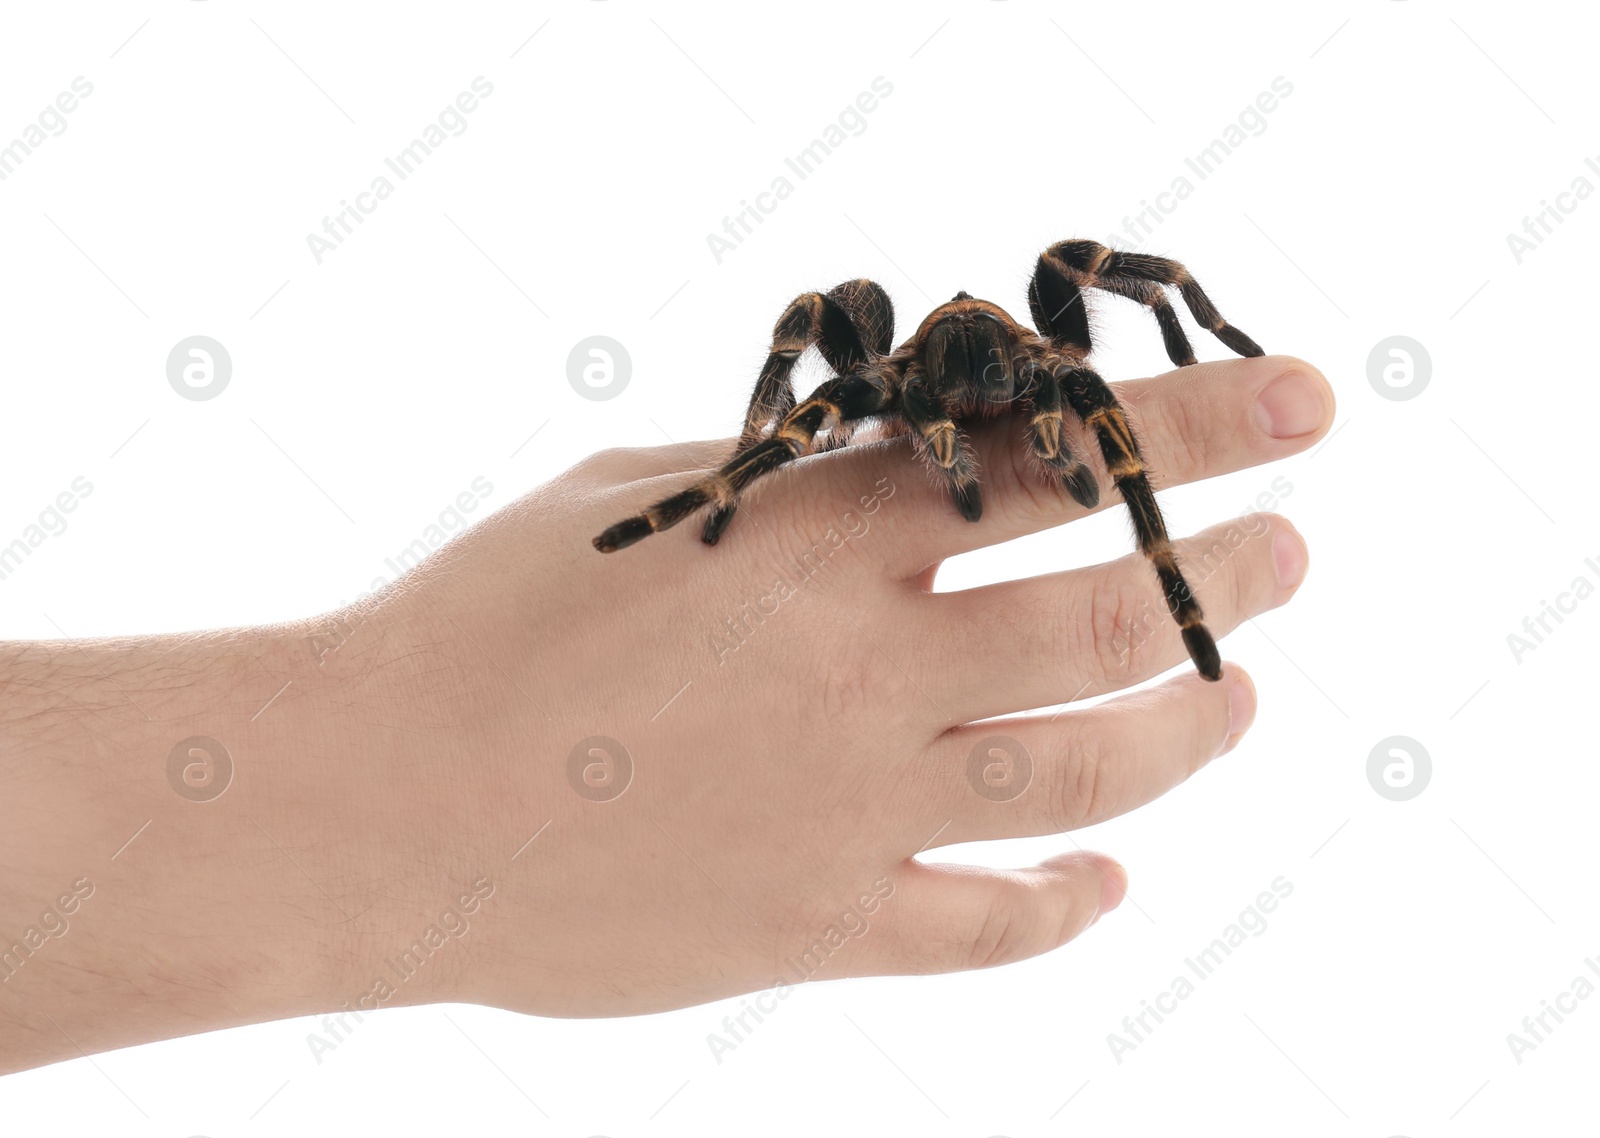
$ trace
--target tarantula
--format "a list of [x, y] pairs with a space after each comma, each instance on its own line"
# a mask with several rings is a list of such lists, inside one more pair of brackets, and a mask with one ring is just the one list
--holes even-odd
[[[927, 316], [909, 340], [891, 351], [894, 318], [890, 299], [877, 283], [860, 279], [794, 299], [776, 323], [769, 354], [755, 386], [735, 453], [724, 466], [598, 535], [592, 543], [603, 554], [622, 549], [710, 505], [701, 540], [715, 545], [732, 518], [742, 492], [758, 478], [816, 449], [818, 434], [826, 432], [827, 446], [841, 445], [864, 422], [875, 421], [908, 435], [933, 472], [948, 485], [956, 509], [970, 522], [981, 519], [982, 501], [974, 458], [961, 424], [1001, 413], [1018, 402], [1028, 411], [1029, 448], [1048, 474], [1085, 508], [1099, 503], [1099, 481], [1070, 450], [1061, 425], [1069, 408], [1095, 436], [1112, 480], [1130, 510], [1139, 548], [1151, 562], [1198, 673], [1213, 682], [1221, 677], [1220, 656], [1190, 587], [1181, 573], [1126, 413], [1105, 381], [1087, 365], [1092, 336], [1081, 289], [1096, 288], [1141, 302], [1155, 314], [1169, 358], [1179, 367], [1195, 363], [1194, 354], [1164, 286], [1175, 286], [1195, 319], [1241, 356], [1263, 355], [1254, 341], [1227, 322], [1183, 264], [1162, 257], [1115, 251], [1090, 240], [1067, 240], [1049, 247], [1039, 258], [1027, 295], [1036, 332], [1020, 324], [998, 306], [962, 292]], [[797, 406], [791, 373], [801, 353], [814, 344], [835, 374]]]

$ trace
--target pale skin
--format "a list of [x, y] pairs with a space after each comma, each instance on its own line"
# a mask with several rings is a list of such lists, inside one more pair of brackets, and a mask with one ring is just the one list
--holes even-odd
[[[553, 1016], [610, 1016], [675, 1008], [798, 981], [792, 961], [810, 950], [816, 977], [948, 971], [1008, 963], [1058, 948], [1119, 904], [1127, 875], [1111, 857], [1076, 849], [1031, 868], [1001, 871], [938, 863], [938, 847], [969, 841], [1062, 833], [1111, 818], [1163, 794], [1236, 745], [1257, 713], [1253, 684], [1233, 663], [1216, 684], [1193, 675], [1150, 568], [1137, 554], [1101, 566], [943, 594], [930, 589], [941, 559], [1074, 520], [1086, 511], [1036, 479], [1014, 420], [975, 432], [987, 508], [980, 524], [964, 522], [896, 440], [813, 456], [765, 482], [716, 549], [698, 543], [693, 522], [612, 556], [591, 549], [592, 535], [726, 455], [728, 441], [600, 453], [486, 520], [374, 600], [294, 625], [106, 641], [13, 642], [0, 648], [0, 938], [10, 945], [32, 927], [37, 945], [0, 963], [0, 1070], [11, 1071], [132, 1044], [276, 1018], [458, 1000]], [[1119, 387], [1159, 488], [1273, 461], [1313, 446], [1333, 421], [1334, 394], [1314, 366], [1282, 356], [1203, 364]], [[1191, 579], [1217, 636], [1291, 598], [1307, 570], [1306, 545], [1285, 518], [1254, 514], [1178, 544], [1180, 558], [1228, 550]], [[182, 797], [168, 777], [169, 753], [194, 735], [221, 742], [234, 765], [226, 791], [206, 802]], [[967, 774], [974, 747], [995, 734], [1022, 745], [1034, 766], [1026, 790], [1005, 802], [980, 794]], [[622, 743], [634, 768], [625, 792], [607, 801], [622, 771], [584, 748], [569, 780], [569, 754], [592, 735]], [[774, 567], [821, 544], [826, 565], [784, 597]], [[1183, 664], [1165, 684], [1057, 715], [1029, 710], [1118, 691]], [[390, 963], [422, 940], [425, 951], [407, 979]], [[1101, 471], [1102, 509], [1122, 507]]]

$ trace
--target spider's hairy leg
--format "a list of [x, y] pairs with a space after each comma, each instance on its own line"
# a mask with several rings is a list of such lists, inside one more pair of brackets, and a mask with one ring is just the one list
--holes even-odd
[[[871, 279], [861, 278], [837, 285], [826, 294], [828, 299], [843, 309], [848, 315], [868, 356], [873, 357], [888, 355], [892, 347], [895, 319], [893, 305], [886, 291]], [[855, 365], [831, 355], [827, 343], [818, 345], [831, 366], [841, 374]]]
[[[1196, 362], [1188, 337], [1163, 289], [1159, 285], [1140, 279], [1099, 276], [1078, 267], [1059, 255], [1064, 246], [1088, 244], [1108, 255], [1111, 251], [1092, 242], [1063, 242], [1047, 250], [1038, 260], [1030, 293], [1036, 323], [1041, 317], [1040, 307], [1047, 305], [1043, 319], [1052, 326], [1064, 323], [1063, 317], [1073, 316], [1084, 325], [1082, 339], [1087, 352], [1087, 318], [1078, 282], [1133, 299], [1150, 308], [1157, 320], [1169, 358], [1178, 366], [1185, 366]], [[1078, 260], [1091, 264], [1105, 260], [1099, 253], [1074, 250]], [[1079, 338], [1076, 334], [1066, 337], [1071, 343], [1079, 343]], [[1041, 331], [1053, 336], [1060, 334], [1041, 327]]]
[[885, 291], [873, 281], [862, 279], [840, 283], [827, 293], [809, 292], [790, 302], [774, 326], [769, 352], [751, 396], [740, 441], [742, 447], [755, 443], [768, 424], [785, 416], [796, 404], [791, 374], [801, 354], [814, 342], [834, 373], [842, 374], [889, 350], [893, 333], [893, 306]]
[[1181, 367], [1194, 362], [1192, 351], [1162, 286], [1177, 287], [1194, 318], [1233, 351], [1247, 357], [1264, 355], [1262, 349], [1245, 333], [1228, 323], [1186, 267], [1179, 262], [1154, 255], [1115, 251], [1092, 240], [1063, 240], [1049, 248], [1040, 261], [1056, 260], [1083, 287], [1098, 287], [1150, 306], [1158, 321], [1170, 359]]
[[[885, 413], [892, 399], [884, 379], [870, 370], [853, 372], [828, 381], [781, 419], [771, 436], [741, 450], [720, 469], [702, 477], [689, 487], [646, 508], [645, 512], [612, 525], [592, 540], [595, 548], [603, 553], [616, 551], [674, 525], [707, 504], [726, 507], [755, 480], [807, 453], [822, 426], [835, 422], [855, 420]], [[717, 534], [707, 540], [714, 545]]]
[[[779, 420], [796, 406], [791, 372], [805, 349], [813, 343], [835, 374], [843, 374], [891, 350], [894, 325], [893, 304], [884, 289], [875, 282], [864, 278], [840, 283], [825, 294], [810, 292], [794, 299], [776, 322], [768, 355], [751, 396], [736, 453], [758, 444], [768, 423]], [[714, 545], [738, 508], [736, 493], [707, 517], [701, 538]]]
[[[1103, 283], [1105, 289], [1135, 300], [1149, 308], [1155, 316], [1162, 335], [1164, 348], [1174, 364], [1180, 367], [1192, 365], [1197, 362], [1192, 346], [1172, 304], [1161, 286], [1144, 280], [1119, 278], [1112, 283]], [[1229, 332], [1237, 332], [1230, 327]], [[1258, 348], [1256, 354], [1261, 354]]]
[[1073, 456], [1063, 432], [1064, 397], [1059, 379], [1050, 369], [1035, 365], [1032, 370], [1033, 382], [1025, 399], [1030, 411], [1028, 431], [1032, 452], [1080, 505], [1093, 509], [1099, 502], [1099, 486], [1095, 475], [1084, 463]]
[[844, 355], [861, 350], [858, 339], [847, 315], [821, 293], [810, 292], [795, 298], [785, 309], [774, 326], [769, 351], [752, 392], [739, 442], [742, 447], [754, 444], [767, 424], [782, 417], [795, 407], [796, 399], [791, 374], [800, 356], [819, 337], [829, 335], [844, 340], [838, 347]]
[[1213, 682], [1221, 678], [1221, 660], [1215, 641], [1203, 622], [1203, 612], [1179, 566], [1137, 444], [1123, 408], [1104, 379], [1087, 367], [1077, 366], [1061, 377], [1063, 392], [1069, 404], [1095, 434], [1112, 477], [1130, 511], [1140, 550], [1151, 562], [1160, 581], [1169, 610], [1181, 630], [1183, 641], [1200, 675]]
[[969, 445], [954, 422], [949, 407], [920, 381], [912, 379], [901, 393], [901, 414], [921, 441], [923, 452], [930, 464], [947, 482], [956, 508], [967, 521], [976, 522], [982, 517], [983, 504], [976, 468]]
[[1040, 256], [1028, 291], [1030, 312], [1037, 331], [1059, 347], [1080, 357], [1087, 356], [1092, 350], [1092, 336], [1086, 304], [1081, 290], [1071, 274], [1063, 270], [1062, 265], [1047, 253]]

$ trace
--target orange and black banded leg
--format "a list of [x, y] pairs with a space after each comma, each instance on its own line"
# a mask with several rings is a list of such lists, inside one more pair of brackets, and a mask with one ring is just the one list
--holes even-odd
[[[1071, 457], [1062, 429], [1064, 397], [1056, 366], [1033, 365], [1027, 399], [1031, 405], [1030, 438], [1034, 452], [1060, 478], [1070, 494], [1085, 508], [1093, 508], [1099, 501], [1099, 484], [1092, 471]], [[1040, 256], [1028, 293], [1030, 309], [1037, 330], [1051, 342], [1052, 347], [1076, 359], [1084, 358], [1093, 348], [1088, 314], [1080, 287], [1056, 260], [1046, 254]]]
[[[736, 451], [736, 455], [759, 443], [768, 424], [782, 419], [796, 404], [791, 373], [804, 350], [814, 343], [834, 374], [841, 375], [865, 363], [870, 357], [888, 354], [892, 345], [894, 318], [892, 302], [881, 286], [865, 278], [841, 283], [825, 294], [813, 292], [801, 295], [788, 306], [775, 325], [768, 354], [751, 397]], [[716, 507], [706, 520], [702, 536], [708, 544], [714, 544], [738, 508], [736, 499]]]
[[946, 481], [957, 509], [967, 521], [976, 522], [982, 517], [983, 503], [977, 473], [970, 446], [954, 422], [949, 407], [919, 382], [913, 379], [901, 392], [900, 411], [915, 437], [921, 439], [921, 449], [930, 466]]
[[1090, 240], [1068, 240], [1049, 247], [1041, 261], [1057, 260], [1082, 287], [1095, 287], [1133, 299], [1151, 308], [1157, 319], [1170, 358], [1181, 367], [1194, 362], [1192, 349], [1162, 286], [1177, 287], [1193, 317], [1233, 351], [1247, 357], [1264, 355], [1262, 349], [1245, 333], [1228, 323], [1192, 275], [1182, 263], [1154, 255], [1117, 251]]
[[1124, 410], [1105, 381], [1089, 368], [1077, 367], [1060, 377], [1066, 401], [1096, 435], [1110, 474], [1129, 509], [1140, 550], [1150, 560], [1158, 576], [1169, 610], [1180, 628], [1183, 640], [1200, 675], [1213, 682], [1221, 678], [1221, 660], [1215, 641], [1203, 622], [1203, 612], [1178, 564], [1167, 529], [1149, 481], [1141, 455]]
[[1033, 370], [1033, 382], [1026, 397], [1030, 417], [1028, 431], [1032, 452], [1080, 505], [1093, 509], [1099, 502], [1099, 484], [1093, 472], [1072, 454], [1063, 430], [1064, 397], [1059, 379], [1048, 369], [1038, 367]]
[[825, 293], [809, 292], [791, 302], [774, 326], [769, 354], [760, 373], [747, 410], [739, 444], [747, 446], [759, 440], [764, 429], [794, 408], [796, 400], [791, 372], [806, 348], [814, 344], [835, 374], [841, 375], [865, 363], [870, 357], [890, 352], [894, 321], [892, 303], [883, 289], [873, 281], [863, 279], [842, 283]]
[[[729, 507], [753, 481], [807, 453], [823, 425], [873, 416], [889, 410], [890, 395], [883, 379], [870, 372], [855, 372], [826, 382], [780, 420], [772, 434], [738, 453], [721, 468], [699, 479], [693, 485], [652, 505], [641, 514], [610, 526], [592, 541], [602, 554], [622, 549], [654, 533], [670, 528], [704, 506]], [[720, 532], [701, 536], [713, 545]]]

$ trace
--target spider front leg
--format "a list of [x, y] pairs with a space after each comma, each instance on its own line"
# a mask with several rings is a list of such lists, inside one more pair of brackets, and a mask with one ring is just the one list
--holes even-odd
[[826, 425], [875, 416], [891, 409], [892, 397], [884, 379], [871, 370], [858, 370], [825, 382], [812, 395], [781, 418], [771, 436], [741, 450], [720, 469], [698, 479], [693, 485], [646, 508], [642, 513], [612, 525], [592, 540], [595, 548], [602, 553], [614, 552], [674, 525], [708, 504], [727, 511], [751, 482], [808, 453], [818, 432]]
[[1028, 430], [1032, 452], [1080, 505], [1092, 510], [1099, 502], [1099, 484], [1094, 474], [1087, 466], [1072, 455], [1063, 431], [1064, 397], [1060, 381], [1054, 373], [1047, 368], [1035, 365], [1032, 371], [1033, 383], [1025, 399], [1031, 411]]
[[919, 377], [908, 380], [901, 394], [901, 413], [923, 445], [923, 452], [931, 467], [945, 479], [957, 509], [967, 521], [976, 522], [982, 517], [983, 501], [970, 446], [954, 422], [950, 410], [940, 398], [925, 387]]

